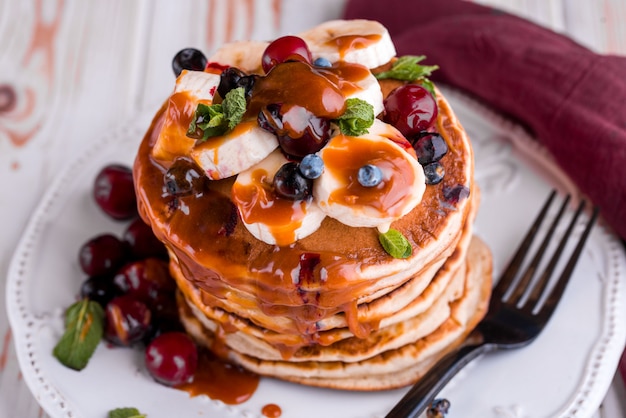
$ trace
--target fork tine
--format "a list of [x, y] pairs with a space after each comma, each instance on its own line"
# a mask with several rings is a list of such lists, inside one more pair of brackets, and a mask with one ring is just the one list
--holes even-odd
[[505, 269], [493, 291], [492, 300], [500, 300], [509, 288], [515, 277], [536, 235], [538, 230], [541, 225], [550, 206], [556, 195], [556, 190], [552, 190], [552, 191], [527, 234], [520, 244], [515, 254]]
[[531, 305], [530, 308], [532, 310], [534, 305], [538, 302], [549, 282], [558, 261], [567, 242], [577, 220], [585, 205], [585, 201], [583, 199], [580, 203], [557, 247], [551, 259], [535, 284], [533, 290], [528, 297], [527, 304]]
[[562, 216], [566, 209], [571, 197], [568, 194], [563, 201], [557, 215], [553, 220], [540, 246], [537, 250], [532, 260], [529, 264], [521, 277], [517, 282], [514, 291], [505, 299], [514, 304], [518, 304], [529, 287], [529, 285], [543, 257]]
[[[537, 314], [545, 323], [554, 311], [564, 291], [576, 265], [587, 239], [599, 213], [599, 209], [595, 206], [592, 215], [586, 226], [584, 231], [561, 274], [558, 280], [549, 294], [540, 310]], [[582, 201], [563, 238], [550, 264], [554, 264], [554, 266], [548, 266], [551, 270], [543, 273], [550, 277], [558, 259], [567, 239], [571, 232], [578, 216], [584, 207], [584, 201]], [[543, 278], [541, 294], [542, 294], [548, 280]], [[552, 263], [555, 258], [556, 260]]]

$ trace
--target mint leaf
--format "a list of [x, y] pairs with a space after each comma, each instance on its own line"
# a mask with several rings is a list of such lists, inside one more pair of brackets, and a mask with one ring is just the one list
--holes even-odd
[[228, 122], [225, 118], [223, 112], [223, 108], [221, 104], [208, 105], [200, 103], [197, 107], [187, 132], [188, 137], [196, 139], [201, 143], [211, 137], [222, 135], [228, 130]]
[[368, 132], [368, 128], [372, 125], [375, 117], [373, 107], [372, 105], [365, 101], [357, 98], [351, 98], [346, 100], [346, 109], [343, 115], [336, 119], [336, 121], [343, 135], [356, 136], [362, 135]]
[[210, 105], [202, 104], [198, 104], [192, 120], [187, 131], [187, 136], [201, 142], [205, 141], [209, 138], [222, 135], [239, 124], [246, 110], [245, 88], [240, 87], [231, 90], [226, 94], [222, 103]]
[[107, 418], [145, 418], [148, 416], [145, 414], [141, 414], [138, 409], [134, 408], [125, 408], [118, 408], [110, 411]]
[[392, 65], [391, 69], [387, 71], [379, 73], [375, 75], [377, 79], [385, 79], [390, 78], [405, 81], [413, 81], [430, 76], [432, 72], [440, 68], [436, 65], [432, 66], [425, 66], [418, 64], [427, 57], [423, 56], [413, 56], [409, 55], [398, 58]]
[[82, 370], [87, 364], [100, 341], [103, 334], [104, 316], [104, 312], [101, 306], [96, 302], [84, 299], [75, 303], [68, 308], [66, 312], [65, 323], [66, 328], [65, 332], [53, 350], [53, 355], [64, 365], [75, 370]]
[[389, 229], [386, 233], [379, 234], [379, 240], [381, 244], [385, 250], [388, 254], [395, 258], [408, 258], [412, 253], [412, 249], [411, 245], [407, 239], [397, 230], [393, 229]]
[[240, 123], [242, 118], [245, 113], [246, 109], [245, 89], [242, 87], [237, 87], [239, 88], [232, 89], [226, 94], [222, 105], [224, 109], [224, 115], [228, 122], [228, 129], [233, 129], [236, 125]]

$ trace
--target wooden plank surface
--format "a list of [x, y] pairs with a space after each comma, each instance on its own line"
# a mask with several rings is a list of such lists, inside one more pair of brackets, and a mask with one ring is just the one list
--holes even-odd
[[[317, 0], [313, 8], [308, 0], [191, 0], [176, 2], [168, 0], [104, 0], [92, 1], [70, 0], [0, 0], [0, 162], [2, 238], [0, 244], [0, 277], [5, 277], [13, 250], [34, 207], [55, 174], [103, 133], [131, 117], [141, 108], [154, 108], [167, 96], [173, 80], [170, 64], [173, 55], [182, 47], [197, 47], [209, 53], [225, 42], [238, 39], [270, 39], [280, 34], [293, 33], [319, 22], [340, 16], [344, 1]], [[565, 34], [597, 52], [626, 55], [626, 0], [478, 0], [527, 18]], [[4, 282], [0, 279], [0, 417], [45, 417], [22, 381], [5, 312]], [[610, 392], [612, 397], [598, 415], [613, 418], [622, 392]]]

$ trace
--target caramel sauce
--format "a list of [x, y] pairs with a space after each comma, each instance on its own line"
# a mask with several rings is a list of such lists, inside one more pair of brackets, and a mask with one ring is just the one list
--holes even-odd
[[[191, 98], [187, 92], [178, 92], [171, 95], [168, 100], [165, 116], [158, 144], [154, 150], [156, 158], [163, 160], [170, 161], [178, 156], [187, 155], [194, 145], [196, 140], [186, 136], [187, 131], [194, 115], [198, 103]], [[203, 103], [208, 103], [208, 101], [200, 101]]]
[[[415, 177], [412, 169], [402, 152], [385, 141], [356, 141], [344, 135], [338, 135], [331, 140], [323, 152], [325, 167], [342, 185], [330, 194], [329, 203], [335, 203], [372, 208], [391, 217], [400, 215], [407, 192], [411, 190]], [[359, 168], [367, 164], [372, 164], [380, 168], [383, 174], [383, 180], [379, 185], [372, 187], [364, 187], [357, 180]]]
[[345, 98], [340, 88], [321, 73], [306, 63], [295, 61], [275, 66], [266, 76], [258, 79], [253, 88], [252, 95], [248, 107], [247, 114], [254, 117], [258, 114], [261, 108], [269, 104], [282, 104], [282, 112], [287, 112], [291, 107], [298, 106], [304, 108], [319, 117], [334, 119], [341, 115], [345, 110]]
[[336, 46], [340, 54], [340, 58], [344, 58], [348, 51], [358, 49], [362, 49], [380, 40], [381, 36], [380, 34], [372, 34], [370, 35], [349, 35], [339, 36], [332, 39], [326, 42], [327, 45], [332, 46]]
[[274, 404], [268, 404], [264, 406], [263, 405], [262, 412], [263, 416], [270, 418], [278, 418], [282, 415], [282, 411], [281, 409], [278, 405]]
[[255, 392], [259, 383], [259, 376], [249, 372], [239, 367], [223, 361], [206, 351], [200, 351], [197, 370], [191, 382], [179, 385], [175, 388], [188, 392], [191, 397], [205, 395], [212, 399], [219, 400], [229, 405], [240, 404], [248, 400]]
[[246, 185], [235, 183], [232, 189], [232, 197], [238, 207], [240, 215], [244, 222], [250, 224], [260, 222], [264, 223], [270, 230], [272, 235], [276, 240], [277, 245], [287, 245], [295, 241], [295, 231], [299, 228], [306, 213], [307, 200], [294, 201], [280, 198], [274, 193], [271, 180], [272, 174], [268, 173], [263, 169], [259, 168], [252, 172], [252, 182]]

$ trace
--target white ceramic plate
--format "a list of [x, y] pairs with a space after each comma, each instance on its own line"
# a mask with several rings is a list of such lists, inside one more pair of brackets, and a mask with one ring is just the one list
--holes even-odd
[[[12, 261], [7, 284], [7, 307], [24, 378], [39, 403], [53, 417], [105, 417], [108, 411], [117, 407], [134, 406], [151, 417], [260, 417], [263, 405], [274, 403], [282, 407], [282, 418], [365, 418], [382, 417], [401, 397], [405, 390], [370, 393], [355, 393], [311, 388], [262, 378], [258, 391], [248, 402], [238, 406], [227, 406], [204, 397], [190, 398], [186, 393], [155, 384], [142, 366], [142, 355], [138, 350], [110, 348], [101, 343], [85, 371], [75, 372], [60, 365], [50, 352], [62, 333], [62, 311], [73, 302], [83, 276], [76, 262], [78, 246], [95, 234], [110, 231], [120, 234], [126, 225], [107, 220], [91, 200], [92, 180], [101, 167], [112, 162], [131, 164], [138, 143], [153, 113], [148, 111], [128, 125], [106, 136], [57, 178], [43, 198], [28, 226]], [[453, 404], [448, 418], [480, 418], [589, 417], [596, 411], [609, 386], [626, 338], [626, 262], [621, 245], [602, 225], [594, 230], [563, 301], [545, 332], [529, 347], [510, 352], [493, 354], [479, 359], [462, 371], [440, 394]], [[552, 187], [576, 194], [576, 190], [558, 170], [545, 152], [521, 129], [461, 95], [446, 89], [446, 93], [473, 141], [476, 155], [476, 178], [482, 190], [482, 203], [476, 223], [476, 233], [486, 240], [494, 253], [494, 272], [497, 276]]]

